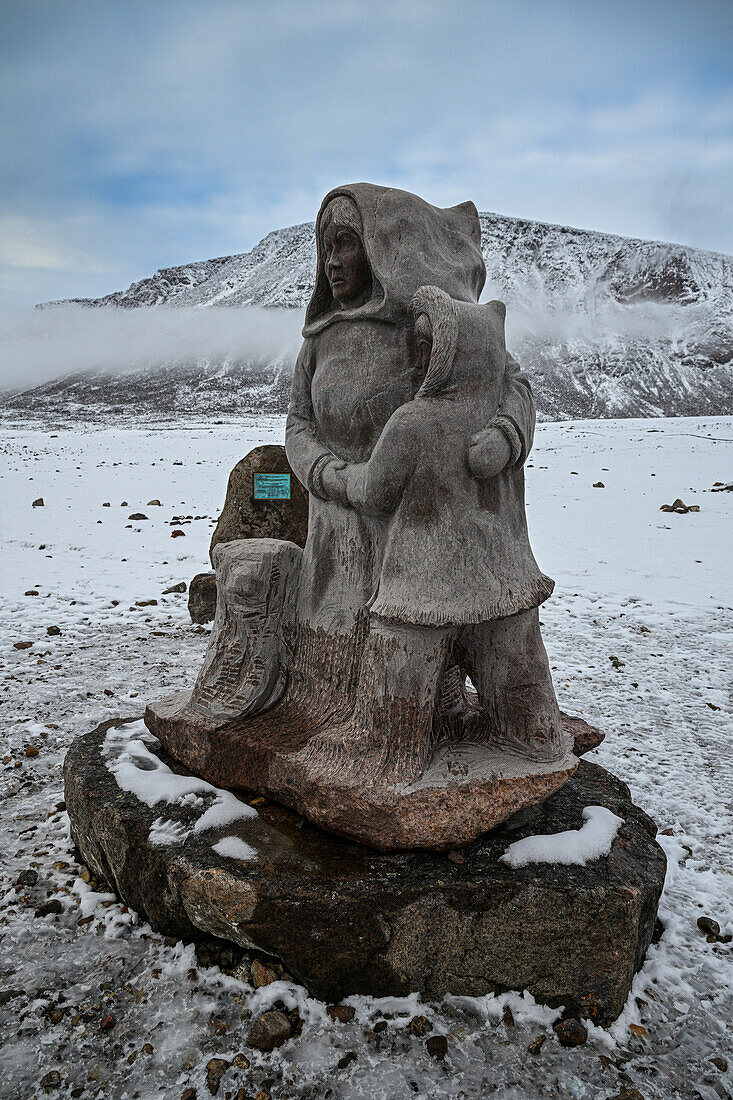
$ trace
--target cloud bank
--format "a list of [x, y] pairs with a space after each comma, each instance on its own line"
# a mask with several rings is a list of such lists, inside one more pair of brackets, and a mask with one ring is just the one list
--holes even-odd
[[300, 311], [255, 308], [235, 309], [184, 309], [163, 306], [132, 310], [65, 305], [33, 310], [8, 309], [0, 313], [0, 389], [26, 389], [68, 374], [81, 371], [127, 372], [133, 370], [154, 370], [167, 364], [206, 362], [222, 364], [236, 360], [271, 361], [294, 360], [300, 345], [303, 316]]

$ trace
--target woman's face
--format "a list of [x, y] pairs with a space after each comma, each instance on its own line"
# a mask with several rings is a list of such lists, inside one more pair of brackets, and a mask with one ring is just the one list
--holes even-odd
[[332, 221], [325, 230], [323, 236], [325, 271], [334, 298], [339, 304], [358, 305], [367, 300], [371, 292], [371, 274], [363, 245], [358, 235], [350, 228]]

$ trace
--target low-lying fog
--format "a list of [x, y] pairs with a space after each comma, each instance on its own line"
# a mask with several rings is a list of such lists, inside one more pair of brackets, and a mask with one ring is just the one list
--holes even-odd
[[[0, 311], [0, 389], [25, 389], [71, 373], [90, 370], [114, 373], [145, 368], [152, 369], [178, 361], [218, 363], [240, 359], [272, 362], [294, 359], [300, 343], [304, 311], [254, 307], [235, 308], [223, 307], [185, 308], [164, 306], [124, 309], [117, 307], [90, 308], [72, 304], [26, 310]], [[562, 302], [537, 285], [514, 295], [507, 303], [507, 340], [510, 347], [520, 348], [534, 342], [604, 347], [622, 341], [668, 339], [695, 327], [705, 316], [705, 306], [677, 306], [656, 303], [620, 304], [608, 298], [591, 302]], [[501, 297], [495, 288], [488, 287], [482, 298]]]

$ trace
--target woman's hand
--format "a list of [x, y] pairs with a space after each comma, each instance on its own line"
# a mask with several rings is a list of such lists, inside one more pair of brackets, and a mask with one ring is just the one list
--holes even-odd
[[468, 463], [471, 474], [474, 478], [483, 479], [493, 478], [502, 472], [510, 462], [512, 458], [512, 450], [509, 440], [501, 428], [491, 426], [471, 437], [468, 454]]

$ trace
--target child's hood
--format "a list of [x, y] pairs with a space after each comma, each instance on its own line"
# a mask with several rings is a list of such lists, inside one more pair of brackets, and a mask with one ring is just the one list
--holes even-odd
[[413, 317], [425, 312], [431, 322], [432, 336], [432, 349], [429, 368], [417, 396], [424, 397], [435, 396], [449, 388], [472, 382], [478, 382], [490, 392], [495, 390], [498, 404], [503, 384], [506, 362], [505, 322], [506, 308], [503, 302], [496, 301], [480, 304], [453, 300], [438, 287], [424, 285], [416, 293], [412, 302]]

